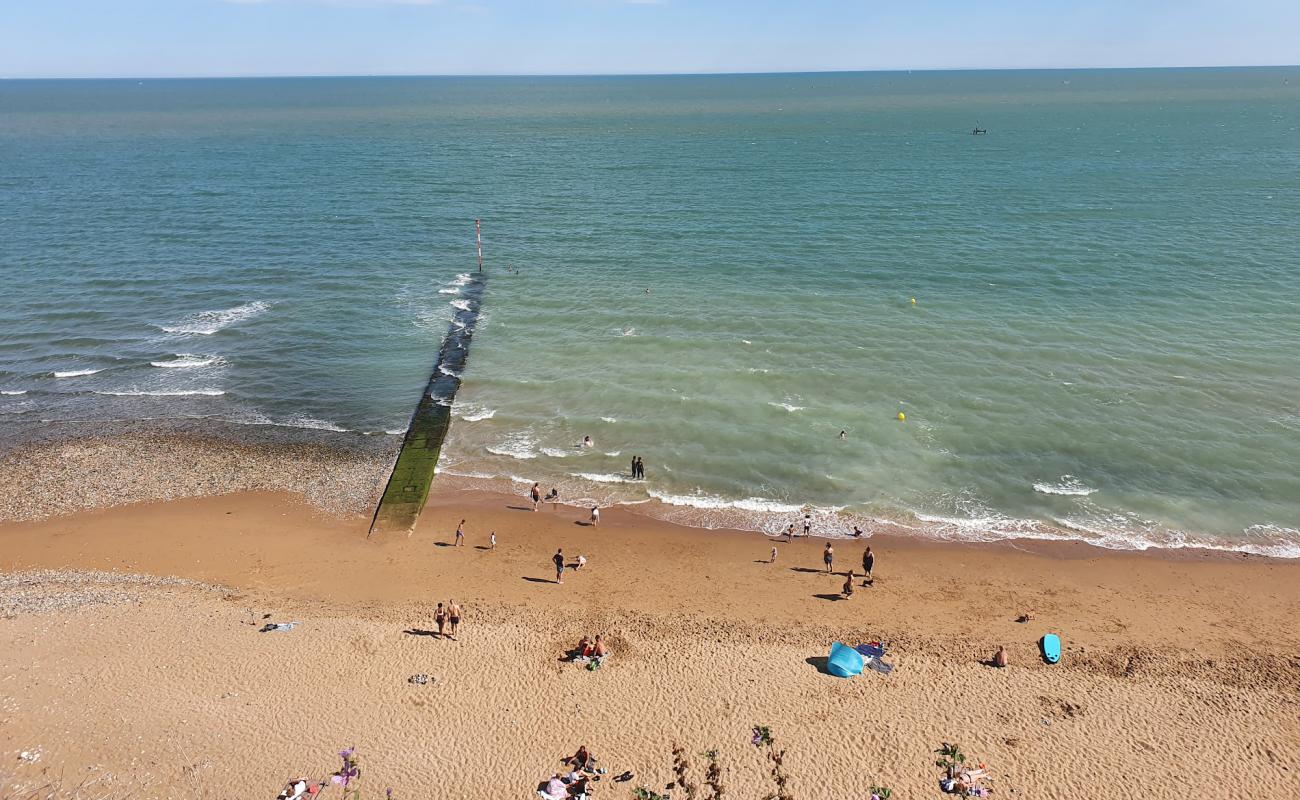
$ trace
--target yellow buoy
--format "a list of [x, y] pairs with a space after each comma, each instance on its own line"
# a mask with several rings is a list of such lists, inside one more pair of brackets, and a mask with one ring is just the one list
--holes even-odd
[[915, 298], [914, 297], [910, 299], [911, 305], [915, 306], [917, 302]]
[[897, 415], [897, 419], [900, 421], [905, 421], [906, 417], [904, 412], [900, 411]]

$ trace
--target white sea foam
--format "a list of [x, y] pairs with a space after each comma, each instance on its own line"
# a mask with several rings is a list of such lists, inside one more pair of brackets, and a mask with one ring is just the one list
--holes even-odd
[[437, 293], [444, 294], [453, 295], [457, 295], [460, 293], [460, 289], [456, 287], [449, 287], [447, 288], [439, 289]]
[[438, 371], [446, 376], [453, 377], [458, 379], [462, 377], [462, 374], [448, 368], [442, 365], [438, 365]]
[[729, 509], [765, 513], [792, 513], [802, 511], [804, 506], [780, 502], [756, 497], [734, 500], [712, 495], [676, 495], [650, 490], [647, 494], [663, 503], [678, 506], [687, 506], [700, 509]]
[[521, 460], [530, 460], [538, 457], [538, 453], [535, 449], [536, 443], [531, 434], [525, 431], [508, 434], [501, 442], [486, 448], [489, 453]]
[[14, 396], [25, 395], [27, 392], [27, 390], [0, 390], [0, 395], [10, 396]]
[[1035, 482], [1032, 487], [1036, 492], [1053, 495], [1076, 496], [1084, 497], [1094, 494], [1097, 490], [1087, 486], [1072, 475], [1062, 475], [1058, 483]]
[[405, 435], [407, 431], [404, 429], [387, 429], [383, 431], [384, 434], [394, 436], [398, 436]]
[[453, 406], [453, 413], [461, 419], [468, 422], [475, 422], [493, 418], [497, 410], [472, 404], [465, 404], [464, 406]]
[[783, 402], [778, 403], [776, 402], [769, 402], [768, 405], [775, 407], [782, 408], [789, 412], [795, 412], [805, 410], [807, 407], [790, 404]]
[[103, 370], [101, 369], [84, 369], [80, 370], [60, 371], [53, 372], [52, 376], [56, 378], [65, 378], [86, 376], [95, 374]]
[[463, 311], [467, 311], [471, 310], [471, 305], [470, 301], [463, 299], [459, 299], [449, 302], [452, 307]]
[[611, 417], [601, 417], [602, 421], [612, 424], [616, 423], [618, 419]]
[[94, 394], [113, 396], [147, 396], [166, 397], [189, 396], [220, 396], [226, 394], [225, 390], [213, 389], [196, 389], [198, 390], [150, 391], [135, 390], [121, 391], [98, 391]]
[[454, 286], [463, 286], [468, 284], [472, 280], [472, 276], [468, 273], [459, 273], [456, 277], [450, 284]]
[[625, 476], [614, 474], [584, 473], [567, 473], [571, 476], [598, 483], [627, 483], [631, 480]]
[[636, 336], [637, 334], [635, 327], [629, 327], [622, 330], [621, 333], [622, 336]]
[[540, 452], [544, 455], [556, 458], [562, 458], [575, 455], [579, 452], [574, 449], [566, 449], [550, 447], [541, 447]]
[[270, 307], [268, 303], [261, 301], [255, 301], [224, 310], [208, 311], [199, 312], [176, 324], [169, 326], [157, 326], [164, 332], [178, 334], [212, 335], [219, 331], [263, 313]]
[[622, 451], [613, 451], [611, 452], [605, 452], [604, 455], [612, 457], [616, 457], [620, 455]]
[[747, 345], [752, 345], [752, 341], [742, 339], [741, 342]]
[[168, 361], [158, 361], [150, 362], [151, 366], [161, 368], [198, 368], [223, 364], [225, 360], [219, 356], [207, 356], [188, 354], [176, 354], [174, 360]]
[[757, 373], [766, 374], [770, 373], [770, 369], [758, 368], [748, 368], [748, 373]]

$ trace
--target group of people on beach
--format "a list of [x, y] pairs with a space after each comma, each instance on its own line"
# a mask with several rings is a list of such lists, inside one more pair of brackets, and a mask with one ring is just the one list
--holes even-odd
[[631, 463], [631, 477], [635, 480], [645, 480], [644, 464], [640, 456], [634, 456]]

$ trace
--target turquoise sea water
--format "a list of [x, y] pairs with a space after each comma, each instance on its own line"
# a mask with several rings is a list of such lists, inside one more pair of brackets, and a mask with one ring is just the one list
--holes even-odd
[[[666, 502], [654, 512], [699, 525], [740, 525], [778, 531], [812, 505], [824, 534], [896, 521], [927, 535], [972, 538], [1067, 536], [1113, 547], [1208, 545], [1300, 557], [1300, 68], [1234, 70], [980, 72], [688, 77], [0, 82], [0, 439], [67, 420], [192, 418], [320, 429], [323, 438], [402, 430], [425, 384], [463, 273], [474, 267], [473, 219], [482, 217], [490, 283], [442, 469], [473, 481], [538, 480], [571, 501]], [[648, 481], [626, 481], [631, 455], [644, 457]]]

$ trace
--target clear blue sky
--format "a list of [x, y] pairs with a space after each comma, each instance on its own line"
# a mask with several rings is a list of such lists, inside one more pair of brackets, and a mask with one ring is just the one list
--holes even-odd
[[0, 77], [408, 74], [531, 74], [789, 71], [884, 69], [1074, 67], [1294, 64], [1300, 62], [1300, 0], [735, 0], [178, 0], [0, 0]]

